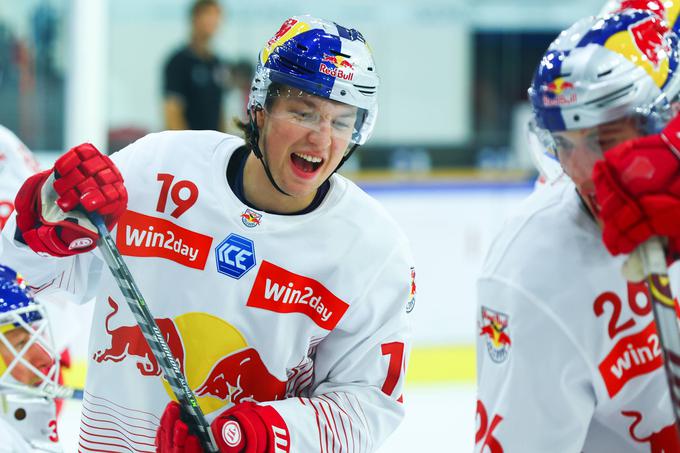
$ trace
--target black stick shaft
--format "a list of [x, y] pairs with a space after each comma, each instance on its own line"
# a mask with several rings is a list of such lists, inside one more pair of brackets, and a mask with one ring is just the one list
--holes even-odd
[[640, 246], [640, 250], [648, 288], [653, 308], [654, 317], [663, 354], [664, 366], [668, 380], [670, 395], [676, 422], [676, 428], [680, 434], [680, 330], [677, 317], [675, 304], [671, 290], [664, 250], [659, 238], [653, 237]]
[[205, 418], [203, 413], [178, 364], [154, 319], [140, 291], [102, 219], [98, 214], [89, 213], [88, 216], [97, 229], [100, 237], [98, 245], [107, 264], [127, 302], [142, 332], [144, 337], [179, 403], [188, 426], [193, 433], [199, 438], [206, 452], [213, 453], [219, 452], [210, 427]]

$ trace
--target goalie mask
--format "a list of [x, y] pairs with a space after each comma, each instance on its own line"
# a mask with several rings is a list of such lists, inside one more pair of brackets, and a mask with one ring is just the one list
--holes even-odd
[[52, 398], [62, 396], [63, 390], [57, 383], [58, 369], [58, 361], [44, 307], [33, 299], [33, 295], [20, 275], [8, 267], [0, 266], [0, 392]]
[[591, 17], [580, 21], [559, 35], [544, 55], [535, 73], [528, 93], [533, 109], [534, 117], [530, 128], [542, 145], [536, 159], [542, 172], [541, 163], [554, 166], [554, 162], [558, 161], [586, 199], [592, 189], [590, 175], [594, 162], [602, 157], [602, 152], [628, 139], [659, 132], [674, 115], [673, 105], [680, 90], [680, 78], [678, 74], [678, 38], [661, 17], [652, 11], [629, 9], [601, 18]]
[[330, 117], [330, 130], [334, 139], [347, 142], [343, 158], [336, 170], [346, 161], [357, 146], [365, 143], [372, 133], [377, 115], [377, 91], [379, 80], [371, 52], [362, 35], [356, 30], [346, 28], [333, 22], [306, 15], [293, 17], [284, 22], [279, 31], [267, 43], [260, 53], [256, 71], [251, 86], [248, 108], [250, 119], [250, 146], [263, 165], [269, 179], [277, 190], [284, 193], [275, 182], [268, 167], [266, 149], [261, 150], [259, 146], [259, 131], [254, 118], [256, 111], [263, 110], [271, 115], [271, 107], [277, 98], [285, 97], [303, 102], [305, 98], [313, 97], [331, 101], [328, 105], [336, 103], [356, 107], [342, 118], [333, 118], [324, 108], [301, 112], [295, 111], [281, 113], [278, 119], [288, 121], [294, 125], [316, 130]]

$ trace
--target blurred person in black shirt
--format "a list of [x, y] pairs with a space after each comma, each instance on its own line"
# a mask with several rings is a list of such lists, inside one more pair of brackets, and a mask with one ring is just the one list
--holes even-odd
[[190, 10], [191, 26], [190, 42], [170, 56], [165, 65], [164, 72], [164, 106], [165, 128], [170, 129], [216, 130], [225, 131], [225, 123], [222, 111], [223, 94], [226, 87], [227, 68], [213, 52], [210, 47], [211, 40], [218, 30], [222, 19], [222, 10], [217, 0], [196, 0]]

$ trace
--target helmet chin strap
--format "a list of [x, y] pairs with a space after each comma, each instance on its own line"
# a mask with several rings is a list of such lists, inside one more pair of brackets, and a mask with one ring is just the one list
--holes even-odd
[[288, 196], [292, 196], [279, 187], [272, 175], [264, 155], [259, 146], [259, 129], [250, 110], [249, 109], [248, 114], [251, 131], [250, 138], [250, 145], [255, 155], [261, 163], [269, 180], [275, 189], [282, 194]]

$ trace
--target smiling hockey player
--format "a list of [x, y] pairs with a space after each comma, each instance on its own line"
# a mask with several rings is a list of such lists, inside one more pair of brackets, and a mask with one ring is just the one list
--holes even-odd
[[335, 171], [357, 146], [367, 141], [376, 121], [378, 78], [370, 49], [359, 31], [308, 16], [289, 18], [262, 50], [252, 86], [245, 140], [213, 131], [182, 131], [151, 134], [107, 159], [90, 145], [77, 146], [59, 159], [53, 169], [29, 178], [17, 196], [17, 214], [6, 226], [2, 259], [26, 271], [32, 283], [81, 295], [97, 292], [79, 446], [81, 452], [115, 449], [138, 451], [199, 451], [195, 437], [189, 435], [175, 405], [167, 406], [172, 395], [120, 292], [94, 250], [96, 236], [77, 206], [103, 215], [171, 349], [212, 426], [222, 451], [374, 451], [397, 426], [403, 416], [402, 389], [409, 346], [409, 321], [414, 273], [407, 241], [399, 228], [378, 203]]

